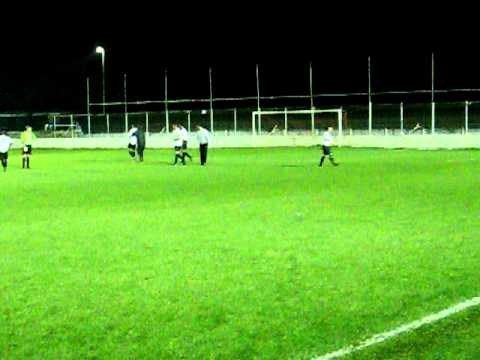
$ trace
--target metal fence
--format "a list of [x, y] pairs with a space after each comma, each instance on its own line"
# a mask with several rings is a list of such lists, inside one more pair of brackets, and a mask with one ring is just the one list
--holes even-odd
[[[23, 130], [26, 125], [32, 126], [39, 136], [52, 137], [111, 136], [126, 133], [132, 124], [143, 126], [148, 134], [165, 133], [170, 131], [173, 123], [181, 124], [191, 131], [197, 125], [210, 129], [214, 133], [220, 132], [225, 134], [254, 133], [252, 126], [252, 112], [258, 109], [250, 107], [200, 110], [201, 108], [163, 111], [115, 112], [103, 114], [64, 114], [54, 113], [32, 114], [0, 114], [0, 127], [14, 132]], [[343, 108], [343, 134], [397, 134], [410, 132], [419, 124], [421, 129], [417, 132], [426, 134], [437, 133], [463, 133], [480, 131], [480, 102], [464, 102], [420, 103], [373, 104], [370, 110], [368, 105], [329, 105], [328, 108]], [[287, 120], [283, 115], [262, 115], [261, 132], [284, 135], [293, 134], [310, 134], [312, 130], [311, 123], [311, 114], [289, 114]], [[336, 114], [315, 114], [315, 132], [327, 126], [337, 126]], [[299, 108], [289, 107], [269, 107], [261, 110], [294, 110]]]

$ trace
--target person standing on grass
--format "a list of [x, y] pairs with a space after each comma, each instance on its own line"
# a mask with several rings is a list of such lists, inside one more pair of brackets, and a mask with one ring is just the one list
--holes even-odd
[[131, 128], [128, 133], [128, 148], [129, 154], [133, 160], [134, 159], [135, 159], [137, 144], [137, 138], [135, 134], [137, 130], [138, 130], [136, 126], [132, 124], [131, 127]]
[[35, 140], [36, 140], [36, 136], [33, 132], [31, 126], [26, 126], [26, 130], [25, 131], [21, 133], [21, 135], [20, 139], [23, 147], [22, 158], [22, 168], [26, 168], [29, 169], [30, 167], [30, 160], [32, 153], [32, 145]]
[[183, 143], [181, 130], [177, 124], [172, 124], [172, 132], [174, 147], [175, 153], [175, 157], [173, 165], [175, 167], [179, 158], [183, 165], [186, 165], [182, 150], [182, 145]]
[[203, 167], [206, 164], [207, 160], [208, 145], [210, 140], [210, 136], [208, 130], [198, 125], [196, 126], [197, 130], [197, 139], [199, 144], [200, 156], [200, 162]]
[[180, 125], [179, 126], [182, 136], [182, 153], [184, 158], [187, 157], [192, 161], [192, 158], [188, 152], [187, 153], [188, 143], [189, 137], [187, 129], [184, 126]]
[[143, 130], [143, 126], [139, 125], [136, 132], [133, 134], [136, 136], [137, 142], [137, 149], [136, 147], [137, 152], [138, 160], [143, 163], [144, 150], [146, 145], [145, 133]]
[[8, 136], [6, 131], [1, 129], [0, 134], [0, 159], [3, 169], [5, 173], [7, 169], [8, 153], [13, 143], [12, 139]]
[[323, 143], [322, 148], [323, 154], [320, 161], [319, 166], [320, 167], [322, 167], [326, 156], [328, 156], [329, 160], [333, 166], [338, 166], [339, 164], [335, 162], [330, 148], [333, 143], [333, 127], [328, 127], [324, 133], [323, 134]]

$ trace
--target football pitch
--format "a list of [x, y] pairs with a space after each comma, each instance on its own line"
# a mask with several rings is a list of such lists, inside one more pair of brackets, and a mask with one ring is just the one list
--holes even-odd
[[[8, 172], [0, 174], [0, 359], [311, 359], [360, 342], [376, 334], [386, 332], [480, 295], [480, 150], [432, 151], [334, 148], [335, 159], [342, 165], [334, 168], [328, 161], [319, 169], [320, 148], [277, 148], [273, 149], [210, 149], [207, 167], [198, 165], [198, 150], [192, 150], [194, 162], [172, 167], [173, 150], [146, 150], [144, 164], [131, 161], [126, 150], [34, 150], [31, 170], [22, 170], [19, 150], [11, 151]], [[351, 354], [343, 359], [480, 359], [480, 306], [475, 307]]]

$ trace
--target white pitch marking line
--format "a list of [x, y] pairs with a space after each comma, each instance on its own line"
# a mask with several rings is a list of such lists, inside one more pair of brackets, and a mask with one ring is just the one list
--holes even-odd
[[311, 360], [327, 360], [342, 357], [387, 340], [400, 335], [417, 329], [423, 326], [443, 319], [472, 307], [480, 305], [480, 297], [475, 297], [441, 311], [435, 314], [429, 315], [423, 318], [401, 326], [393, 330], [375, 335], [356, 346], [352, 345], [343, 348], [334, 352], [329, 353], [319, 357], [315, 357]]

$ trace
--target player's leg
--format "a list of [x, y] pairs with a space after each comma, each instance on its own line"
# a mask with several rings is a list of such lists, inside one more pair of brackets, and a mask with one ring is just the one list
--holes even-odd
[[133, 160], [135, 157], [135, 146], [131, 144], [129, 144], [128, 147], [129, 154]]
[[138, 147], [137, 149], [138, 157], [140, 162], [143, 162], [144, 147]]
[[192, 161], [192, 157], [190, 155], [187, 151], [187, 141], [184, 141], [182, 147], [182, 149], [184, 157], [188, 157], [190, 160], [191, 161]]
[[333, 166], [338, 166], [339, 164], [335, 162], [333, 155], [330, 149], [329, 148], [329, 152], [328, 156], [329, 160]]
[[322, 156], [320, 160], [319, 167], [322, 167], [326, 156], [328, 155], [328, 148], [326, 146], [322, 146], [323, 155]]
[[186, 165], [185, 159], [185, 155], [181, 146], [179, 150], [180, 154], [180, 159], [183, 165]]
[[183, 162], [182, 157], [181, 151], [181, 147], [178, 146], [178, 148], [176, 145], [175, 150], [175, 157], [173, 165], [176, 165], [179, 159]]
[[26, 156], [27, 158], [26, 152], [26, 148], [27, 150], [26, 146], [24, 146], [22, 152], [22, 168], [24, 169], [26, 166]]
[[200, 144], [200, 160], [201, 165], [205, 165], [206, 161], [207, 145], [208, 144]]
[[26, 161], [27, 169], [30, 169], [30, 159], [32, 155], [32, 147], [31, 145], [27, 145], [28, 150], [27, 153]]
[[30, 167], [30, 156], [32, 151], [31, 149], [31, 145], [26, 145], [23, 147], [22, 158], [22, 168], [26, 168], [29, 169]]
[[2, 163], [3, 171], [5, 172], [7, 168], [7, 165], [8, 153], [0, 153], [1, 165]]

